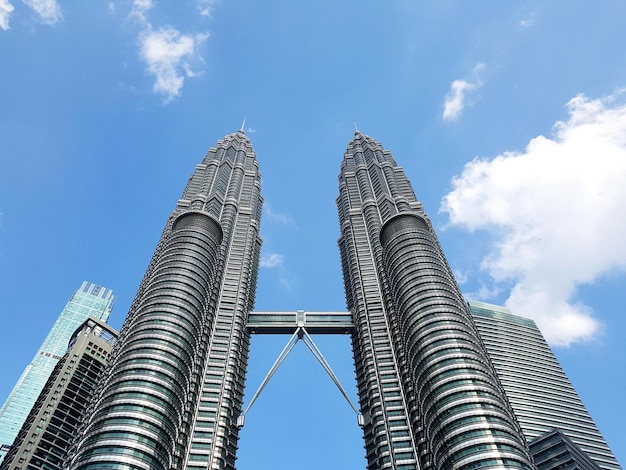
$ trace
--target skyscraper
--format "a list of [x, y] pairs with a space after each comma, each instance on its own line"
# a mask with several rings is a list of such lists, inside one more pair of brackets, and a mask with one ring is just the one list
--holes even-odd
[[62, 311], [34, 358], [24, 371], [0, 411], [0, 462], [13, 442], [41, 391], [57, 363], [66, 352], [69, 339], [76, 329], [86, 320], [90, 317], [105, 321], [109, 318], [115, 299], [112, 290], [85, 281], [73, 295]]
[[110, 352], [117, 338], [117, 331], [100, 320], [89, 318], [76, 330], [70, 339], [67, 352], [55, 367], [43, 390], [37, 399], [18, 435], [0, 467], [0, 470], [53, 470], [60, 469], [82, 414], [95, 387], [99, 376], [106, 363]]
[[246, 315], [253, 307], [261, 242], [259, 228], [262, 207], [259, 167], [250, 142], [242, 129], [218, 142], [207, 154], [191, 176], [180, 200], [169, 218], [123, 327], [107, 373], [92, 405], [92, 414], [80, 432], [70, 465], [75, 469], [128, 468], [149, 469], [234, 469], [238, 434], [237, 421], [241, 408], [249, 344], [249, 333], [246, 326]]
[[617, 470], [621, 468], [540, 331], [532, 320], [514, 315], [506, 308], [476, 301], [469, 302], [476, 325], [527, 440], [532, 441], [556, 429], [560, 431], [603, 469], [610, 470]]
[[538, 470], [602, 470], [595, 461], [594, 461], [564, 434], [560, 431], [555, 429], [537, 437], [529, 443], [535, 464]]
[[[250, 142], [242, 129], [218, 142], [197, 166], [168, 221], [121, 332], [106, 373], [75, 442], [67, 468], [78, 470], [103, 469], [234, 469], [249, 342], [248, 314], [253, 307], [261, 241], [259, 231], [262, 203], [258, 164]], [[402, 170], [378, 142], [357, 132], [347, 148], [341, 168], [338, 204], [341, 232], [339, 242], [348, 306], [354, 319], [353, 343], [368, 469], [418, 469], [533, 468], [527, 447], [473, 324], [429, 221]]]
[[445, 258], [431, 224], [402, 169], [381, 144], [357, 131], [349, 144], [341, 165], [338, 206], [341, 234], [339, 242], [348, 309], [352, 312], [357, 332], [352, 336], [361, 411], [366, 417], [364, 435], [369, 469], [423, 469], [533, 468], [526, 444], [471, 320], [471, 316]]

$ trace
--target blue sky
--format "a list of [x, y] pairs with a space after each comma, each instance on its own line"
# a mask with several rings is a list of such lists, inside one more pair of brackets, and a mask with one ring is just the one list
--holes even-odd
[[[467, 297], [510, 306], [514, 313], [535, 318], [620, 462], [626, 462], [624, 438], [626, 370], [625, 318], [626, 208], [626, 3], [615, 0], [594, 4], [582, 1], [520, 2], [408, 1], [275, 2], [191, 0], [180, 2], [149, 0], [122, 1], [0, 0], [0, 349], [4, 361], [0, 397], [3, 401], [72, 293], [85, 279], [113, 289], [118, 298], [110, 323], [120, 327], [165, 222], [196, 163], [217, 140], [241, 127], [243, 115], [261, 166], [265, 207], [261, 230], [264, 242], [256, 306], [258, 310], [344, 310], [345, 303], [336, 241], [339, 235], [335, 202], [340, 160], [356, 125], [392, 151], [433, 220], [450, 263]], [[298, 345], [249, 413], [240, 439], [239, 468], [365, 468], [362, 443], [355, 415], [303, 345]], [[252, 394], [288, 339], [281, 337], [254, 337], [247, 389]], [[348, 337], [314, 338], [356, 402]]]

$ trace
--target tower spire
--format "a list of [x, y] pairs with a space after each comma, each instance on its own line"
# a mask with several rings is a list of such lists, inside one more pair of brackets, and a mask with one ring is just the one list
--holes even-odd
[[245, 116], [244, 116], [242, 124], [240, 130], [241, 132], [245, 133], [245, 126], [247, 117]]
[[360, 133], [360, 131], [358, 129], [356, 122], [356, 121], [353, 117], [352, 121], [353, 119], [353, 123], [355, 130], [355, 134]]

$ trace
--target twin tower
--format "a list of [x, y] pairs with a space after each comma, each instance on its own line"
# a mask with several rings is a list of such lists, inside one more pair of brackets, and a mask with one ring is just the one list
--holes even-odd
[[[249, 314], [253, 308], [262, 240], [259, 235], [262, 205], [260, 168], [250, 141], [242, 129], [221, 139], [198, 164], [166, 226], [123, 326], [117, 346], [75, 442], [68, 468], [75, 470], [116, 469], [174, 470], [234, 469], [250, 339]], [[525, 442], [429, 220], [404, 173], [387, 149], [370, 137], [356, 132], [344, 155], [339, 176], [338, 210], [341, 234], [339, 244], [347, 304], [353, 326], [351, 335], [368, 469], [427, 470], [508, 468], [527, 469], [534, 468]]]

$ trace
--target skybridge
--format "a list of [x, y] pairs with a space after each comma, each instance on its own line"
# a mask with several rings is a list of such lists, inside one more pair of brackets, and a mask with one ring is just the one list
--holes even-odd
[[309, 334], [352, 334], [355, 330], [352, 314], [348, 312], [307, 312], [299, 309], [298, 311], [276, 312], [271, 311], [265, 312], [249, 312], [247, 326], [251, 334], [291, 334], [290, 338], [244, 411], [239, 416], [237, 422], [238, 427], [243, 427], [246, 415], [269, 381], [299, 341], [303, 342], [325, 370], [357, 416], [358, 424], [364, 427], [364, 418], [349, 397], [320, 350]]
[[297, 311], [275, 312], [274, 311], [262, 312], [249, 312], [247, 327], [252, 334], [292, 334], [300, 328], [304, 328], [309, 334], [351, 334], [355, 328], [351, 312], [309, 312], [302, 310]]

